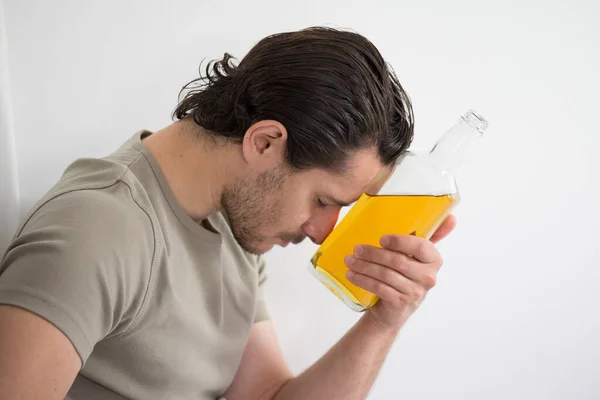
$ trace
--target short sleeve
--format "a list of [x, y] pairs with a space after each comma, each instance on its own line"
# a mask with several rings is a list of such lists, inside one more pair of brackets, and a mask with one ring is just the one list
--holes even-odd
[[104, 338], [125, 331], [132, 323], [142, 307], [151, 269], [154, 242], [149, 218], [133, 201], [125, 184], [120, 183], [109, 188], [97, 190], [83, 190], [64, 194], [45, 203], [33, 213], [9, 247], [0, 265], [0, 303], [20, 307], [38, 315], [53, 324], [69, 338], [84, 364], [91, 353], [95, 344]]
[[257, 303], [257, 307], [254, 320], [254, 323], [270, 319], [266, 303], [264, 296], [264, 284], [267, 279], [266, 268], [266, 264], [265, 260], [263, 256], [259, 256], [258, 259], [259, 288], [259, 297]]

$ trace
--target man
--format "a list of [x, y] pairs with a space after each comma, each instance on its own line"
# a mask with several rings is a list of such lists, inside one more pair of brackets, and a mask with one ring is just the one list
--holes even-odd
[[[414, 236], [390, 234], [381, 239], [382, 248], [360, 246], [346, 258], [352, 282], [382, 297], [328, 353], [302, 374], [294, 378], [285, 364], [266, 310], [261, 287], [266, 277], [262, 255], [274, 246], [297, 243], [307, 237], [319, 244], [332, 229], [342, 205], [354, 202], [364, 192], [376, 193], [390, 173], [394, 161], [410, 144], [413, 133], [412, 109], [408, 97], [373, 44], [359, 34], [323, 28], [277, 34], [261, 40], [236, 67], [229, 56], [208, 66], [205, 76], [193, 83], [175, 111], [176, 122], [157, 132], [140, 131], [108, 158], [75, 160], [54, 188], [35, 206], [18, 231], [0, 266], [0, 399], [213, 399], [223, 396], [229, 400], [278, 399], [360, 399], [365, 398], [397, 333], [433, 286], [442, 261], [432, 242]], [[435, 233], [433, 243], [447, 235], [455, 225], [453, 216]]]

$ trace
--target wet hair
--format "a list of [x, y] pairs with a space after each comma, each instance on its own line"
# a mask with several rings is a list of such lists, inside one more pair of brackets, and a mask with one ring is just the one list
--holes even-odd
[[211, 134], [241, 142], [250, 125], [262, 120], [275, 120], [284, 125], [288, 133], [286, 156], [290, 167], [297, 170], [323, 168], [335, 171], [343, 169], [350, 155], [357, 150], [369, 147], [376, 147], [382, 163], [388, 165], [394, 162], [401, 153], [408, 148], [413, 138], [413, 114], [411, 102], [391, 67], [383, 58], [373, 43], [358, 33], [323, 27], [313, 27], [298, 31], [273, 34], [259, 41], [239, 63], [227, 52], [222, 59], [209, 62], [201, 76], [187, 84], [180, 94], [180, 101], [173, 113], [173, 119], [190, 118]]

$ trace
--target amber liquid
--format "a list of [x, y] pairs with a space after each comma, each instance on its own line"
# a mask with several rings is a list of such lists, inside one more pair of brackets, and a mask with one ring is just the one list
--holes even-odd
[[425, 238], [429, 238], [439, 226], [459, 200], [457, 195], [444, 195], [440, 196], [424, 195], [395, 195], [371, 196], [363, 194], [353, 207], [318, 249], [312, 259], [312, 264], [318, 273], [329, 278], [335, 287], [333, 289], [330, 284], [325, 284], [337, 295], [341, 298], [338, 292], [343, 292], [356, 306], [351, 308], [361, 311], [374, 305], [378, 299], [376, 295], [354, 285], [347, 280], [346, 275], [348, 269], [344, 262], [345, 256], [353, 254], [355, 247], [360, 244], [365, 244], [381, 247], [379, 243], [382, 236], [389, 234], [410, 234]]

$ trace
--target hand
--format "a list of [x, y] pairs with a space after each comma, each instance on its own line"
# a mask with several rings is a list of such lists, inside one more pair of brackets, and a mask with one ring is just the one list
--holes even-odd
[[428, 292], [435, 284], [438, 271], [442, 265], [442, 258], [434, 244], [446, 237], [456, 227], [456, 218], [451, 214], [429, 240], [409, 235], [388, 235], [383, 237], [381, 241], [382, 248], [364, 245], [360, 245], [355, 248], [354, 255], [346, 257], [346, 264], [350, 269], [347, 276], [352, 283], [373, 293], [380, 297], [378, 303], [367, 311], [377, 324], [384, 328], [397, 331], [420, 305]]

